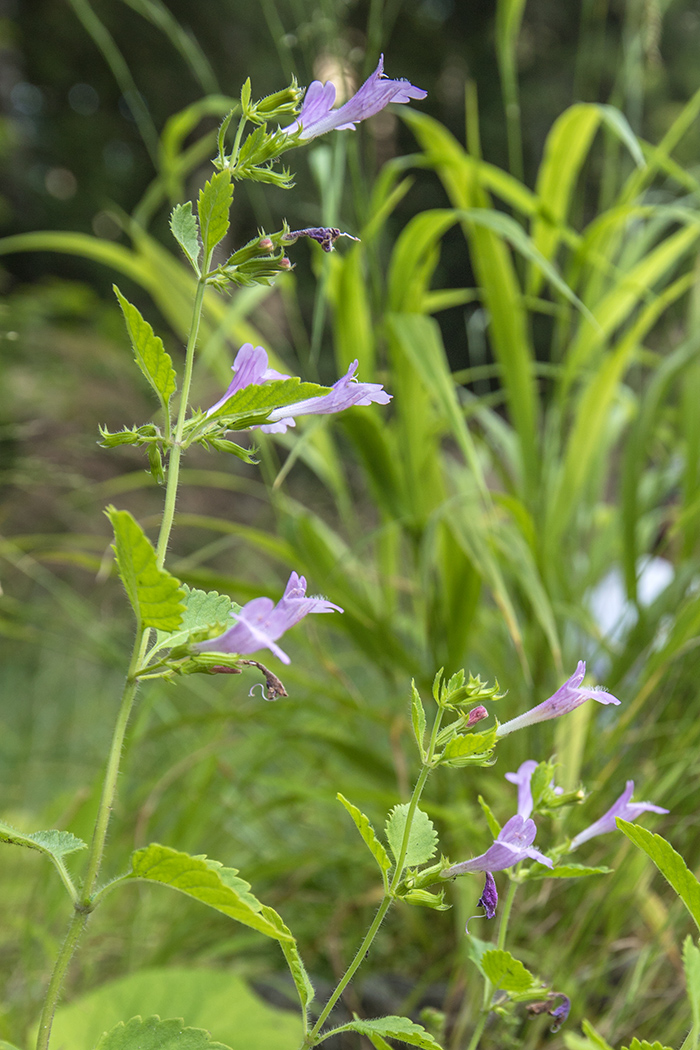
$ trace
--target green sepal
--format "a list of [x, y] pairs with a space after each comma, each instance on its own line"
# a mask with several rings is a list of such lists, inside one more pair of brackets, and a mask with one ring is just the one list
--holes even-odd
[[254, 130], [244, 141], [232, 168], [231, 172], [234, 179], [245, 179], [278, 185], [282, 188], [292, 188], [294, 184], [291, 173], [287, 168], [275, 169], [267, 163], [279, 157], [281, 153], [299, 143], [299, 131], [291, 136], [280, 130], [268, 134], [265, 123]]
[[484, 799], [480, 794], [477, 799], [485, 817], [491, 833], [495, 839], [496, 839], [501, 830], [501, 826], [490, 808]]
[[200, 275], [199, 260], [201, 249], [197, 219], [192, 210], [192, 203], [188, 202], [176, 205], [171, 214], [170, 221], [170, 228], [173, 235], [189, 260], [198, 276]]
[[132, 868], [126, 878], [156, 882], [173, 888], [249, 927], [275, 940], [294, 942], [293, 936], [280, 917], [273, 909], [263, 905], [250, 891], [250, 884], [238, 877], [238, 869], [228, 868], [203, 856], [195, 856], [154, 843], [132, 854]]
[[366, 1020], [356, 1019], [327, 1033], [325, 1037], [347, 1031], [356, 1031], [370, 1038], [374, 1035], [394, 1039], [410, 1045], [419, 1047], [423, 1050], [442, 1050], [440, 1045], [426, 1029], [404, 1017], [396, 1016], [389, 1016], [381, 1018]]
[[700, 929], [700, 882], [688, 868], [684, 860], [665, 839], [635, 824], [617, 817], [617, 826], [626, 836], [652, 860], [658, 869], [671, 885], [690, 913], [696, 924]]
[[248, 464], [254, 465], [258, 463], [257, 453], [257, 449], [253, 448], [245, 448], [223, 437], [215, 436], [210, 432], [208, 432], [194, 439], [193, 443], [200, 444], [208, 450], [210, 449], [234, 455], [242, 461]]
[[53, 829], [28, 833], [21, 832], [7, 824], [0, 822], [0, 841], [25, 847], [36, 850], [56, 859], [87, 848], [87, 843], [68, 832]]
[[114, 433], [110, 432], [106, 427], [99, 425], [99, 431], [102, 439], [100, 443], [101, 447], [108, 448], [117, 447], [121, 445], [134, 445], [141, 446], [163, 442], [163, 436], [157, 427], [153, 424], [146, 424], [141, 426], [133, 426]]
[[230, 171], [224, 170], [214, 174], [200, 191], [198, 203], [198, 213], [205, 260], [209, 259], [214, 248], [222, 241], [229, 229], [229, 213], [233, 198], [233, 189]]
[[149, 443], [147, 451], [150, 472], [157, 483], [161, 485], [165, 482], [165, 475], [162, 457], [160, 449], [155, 443]]
[[139, 525], [129, 512], [109, 506], [105, 511], [113, 527], [115, 539], [114, 549], [119, 574], [134, 612], [139, 630], [148, 627], [166, 631], [175, 631], [182, 621], [184, 592], [181, 582], [165, 570], [157, 566], [155, 550]]
[[412, 681], [411, 715], [414, 734], [419, 750], [421, 758], [424, 762], [426, 756], [424, 745], [424, 740], [426, 728], [426, 718], [423, 703], [414, 681]]
[[551, 869], [541, 863], [536, 863], [529, 868], [522, 870], [518, 873], [518, 881], [529, 881], [547, 878], [575, 878], [612, 873], [613, 869], [604, 866], [600, 867], [589, 867], [578, 864], [572, 864], [557, 865]]
[[341, 793], [337, 793], [336, 797], [341, 803], [350, 815], [362, 838], [380, 868], [385, 889], [388, 887], [387, 875], [392, 866], [391, 861], [384, 847], [377, 837], [371, 822], [360, 810], [346, 799]]
[[485, 974], [495, 987], [507, 992], [524, 992], [536, 986], [543, 987], [541, 983], [520, 961], [504, 950], [494, 949], [485, 952], [481, 958], [481, 965]]
[[225, 139], [227, 131], [236, 112], [235, 110], [231, 110], [224, 118], [220, 126], [217, 137], [218, 153], [218, 158], [213, 162], [216, 167], [223, 169], [227, 163], [227, 159], [225, 155]]
[[181, 1019], [172, 1019], [162, 1020], [157, 1015], [143, 1019], [139, 1015], [126, 1022], [120, 1022], [110, 1031], [103, 1034], [96, 1046], [95, 1050], [230, 1050], [224, 1044], [212, 1040], [210, 1033], [203, 1029], [186, 1027]]
[[123, 314], [137, 364], [159, 399], [166, 415], [170, 399], [177, 388], [177, 379], [170, 355], [165, 350], [161, 339], [155, 335], [151, 326], [142, 316], [136, 307], [124, 297], [117, 286], [113, 284], [113, 290], [117, 298]]
[[415, 906], [425, 907], [439, 911], [445, 911], [450, 910], [451, 906], [444, 901], [444, 890], [440, 890], [437, 894], [418, 888], [409, 890], [396, 898], [402, 901]]
[[[431, 820], [422, 810], [415, 808], [406, 854], [403, 863], [403, 868], [413, 867], [426, 863], [436, 852], [438, 844], [438, 836]], [[385, 832], [391, 851], [398, 864], [409, 807], [409, 802], [394, 807], [388, 817]]]
[[496, 741], [496, 727], [484, 733], [472, 733], [464, 735], [455, 735], [447, 744], [440, 760], [440, 765], [459, 768], [471, 765], [487, 766], [492, 764], [493, 752]]

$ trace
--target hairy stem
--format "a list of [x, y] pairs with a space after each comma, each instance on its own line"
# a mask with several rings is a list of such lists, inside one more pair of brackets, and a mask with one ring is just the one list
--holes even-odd
[[401, 880], [409, 843], [412, 824], [416, 809], [432, 766], [437, 737], [444, 711], [439, 708], [434, 721], [427, 755], [413, 791], [408, 809], [401, 847], [391, 882], [368, 931], [354, 958], [329, 999], [314, 1026], [302, 1043], [301, 1050], [307, 1050], [318, 1043], [317, 1036], [330, 1013], [366, 957], [385, 917], [394, 900], [394, 895]]

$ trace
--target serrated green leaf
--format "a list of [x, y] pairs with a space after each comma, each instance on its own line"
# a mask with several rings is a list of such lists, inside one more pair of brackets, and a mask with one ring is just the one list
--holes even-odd
[[346, 1031], [356, 1031], [369, 1037], [373, 1034], [398, 1040], [409, 1045], [420, 1047], [424, 1050], [441, 1050], [440, 1046], [426, 1029], [404, 1017], [396, 1016], [389, 1016], [370, 1020], [356, 1020], [332, 1030], [328, 1035], [334, 1034]]
[[467, 953], [469, 957], [474, 963], [484, 978], [487, 976], [483, 967], [483, 957], [489, 951], [493, 950], [493, 946], [491, 942], [486, 942], [473, 935], [468, 935], [467, 949]]
[[491, 759], [496, 741], [497, 728], [496, 727], [484, 733], [458, 734], [449, 741], [444, 750], [441, 764], [459, 768], [464, 766], [481, 764]]
[[531, 867], [520, 874], [521, 880], [535, 880], [545, 878], [573, 878], [612, 873], [613, 869], [606, 867], [587, 867], [583, 865], [573, 864], [558, 865], [551, 869], [544, 865], [536, 863]]
[[425, 757], [424, 743], [424, 739], [426, 728], [426, 718], [422, 700], [413, 680], [411, 684], [412, 689], [411, 710], [412, 723], [415, 737], [420, 751], [421, 757]]
[[263, 934], [276, 940], [293, 942], [294, 938], [278, 914], [272, 909], [263, 905], [250, 891], [250, 885], [238, 876], [237, 869], [227, 868], [217, 862], [201, 856], [195, 856], [154, 843], [132, 854], [132, 869], [127, 877], [160, 883], [179, 891]]
[[165, 570], [157, 567], [155, 550], [139, 525], [129, 512], [117, 510], [112, 505], [105, 510], [114, 530], [115, 540], [114, 548], [119, 574], [136, 617], [139, 628], [150, 627], [166, 631], [173, 631], [180, 626], [182, 620], [184, 591], [179, 581]]
[[87, 843], [68, 832], [51, 829], [26, 834], [0, 821], [0, 841], [18, 845], [37, 850], [54, 858], [60, 858], [72, 853], [87, 848]]
[[[408, 846], [402, 867], [413, 867], [427, 862], [435, 853], [437, 849], [438, 839], [437, 833], [429, 817], [421, 809], [416, 808], [411, 827]], [[394, 807], [388, 817], [385, 832], [390, 847], [397, 864], [399, 859], [409, 806], [408, 802]]]
[[522, 992], [527, 990], [540, 983], [526, 968], [521, 962], [505, 950], [495, 949], [484, 953], [481, 960], [483, 971], [495, 987], [505, 991]]
[[645, 1040], [639, 1040], [638, 1038], [634, 1037], [628, 1048], [623, 1046], [622, 1050], [672, 1050], [659, 1041], [651, 1043]]
[[373, 1047], [377, 1050], [392, 1050], [391, 1046], [377, 1033], [366, 1033], [366, 1036]]
[[382, 878], [386, 889], [387, 883], [387, 874], [391, 867], [391, 861], [383, 845], [378, 839], [371, 823], [366, 816], [340, 793], [335, 795], [350, 815], [361, 836], [377, 863], [382, 874]]
[[646, 853], [670, 884], [686, 906], [696, 924], [700, 929], [700, 883], [688, 868], [683, 859], [666, 840], [659, 835], [650, 832], [639, 826], [617, 817], [617, 826], [636, 846]]
[[165, 350], [161, 339], [155, 335], [152, 328], [134, 305], [128, 302], [117, 286], [113, 284], [113, 289], [120, 305], [126, 324], [136, 362], [161, 402], [163, 409], [167, 413], [169, 401], [177, 387], [177, 379], [170, 355]]
[[145, 1019], [135, 1017], [125, 1023], [121, 1022], [110, 1031], [105, 1033], [97, 1044], [95, 1050], [228, 1050], [224, 1044], [212, 1041], [210, 1033], [203, 1029], [185, 1027], [183, 1022], [178, 1019], [161, 1020], [157, 1015]]
[[188, 201], [184, 204], [179, 204], [174, 208], [170, 218], [170, 228], [175, 238], [187, 256], [196, 272], [199, 273], [199, 257], [200, 253], [199, 230], [196, 216], [192, 213], [192, 203]]
[[227, 596], [214, 591], [206, 592], [196, 588], [190, 589], [187, 585], [183, 585], [183, 594], [184, 610], [181, 623], [177, 631], [173, 632], [158, 631], [157, 642], [150, 653], [166, 648], [170, 649], [186, 643], [191, 637], [211, 630], [216, 634], [222, 633], [234, 624], [230, 613], [240, 611], [240, 607]]
[[483, 796], [479, 795], [478, 800], [480, 806], [485, 816], [491, 833], [495, 840], [502, 829], [500, 824], [495, 817], [492, 811], [484, 799]]
[[685, 939], [683, 945], [683, 962], [686, 980], [686, 986], [687, 996], [690, 1003], [693, 1022], [693, 1026], [696, 1032], [700, 1031], [700, 948], [694, 944], [693, 939], [688, 935]]
[[233, 188], [231, 182], [230, 172], [226, 170], [214, 174], [200, 191], [198, 203], [198, 213], [202, 240], [206, 260], [225, 236], [229, 227], [229, 213], [233, 197]]
[[229, 429], [242, 429], [250, 425], [247, 421], [250, 417], [260, 415], [265, 416], [274, 409], [291, 405], [299, 401], [322, 396], [328, 393], [331, 388], [312, 383], [303, 383], [297, 376], [282, 380], [273, 380], [264, 384], [251, 384], [234, 394], [209, 417], [210, 420], [225, 420]]

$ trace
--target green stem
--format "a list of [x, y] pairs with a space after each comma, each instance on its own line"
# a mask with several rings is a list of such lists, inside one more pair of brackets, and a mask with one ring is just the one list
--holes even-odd
[[354, 958], [329, 999], [314, 1026], [301, 1045], [302, 1050], [307, 1050], [319, 1042], [316, 1038], [327, 1018], [364, 960], [394, 899], [394, 895], [403, 874], [404, 863], [408, 848], [412, 824], [416, 809], [432, 766], [438, 733], [443, 715], [443, 709], [439, 708], [434, 721], [427, 755], [413, 791], [408, 809], [402, 842], [393, 877], [370, 927]]
[[[481, 1009], [478, 1022], [468, 1046], [467, 1050], [476, 1050], [490, 1013], [491, 999], [494, 987], [488, 977], [485, 982]], [[508, 925], [518, 883], [511, 879], [505, 901], [502, 908], [496, 948], [503, 951], [506, 940]]]
[[[179, 479], [180, 462], [182, 453], [182, 442], [194, 364], [194, 354], [200, 325], [205, 285], [205, 275], [198, 282], [193, 309], [193, 315], [186, 350], [185, 370], [174, 441], [169, 458], [165, 500], [163, 513], [156, 551], [158, 567], [162, 569], [173, 524]], [[211, 258], [211, 251], [203, 261], [203, 276], [207, 273]]]
[[69, 926], [67, 934], [57, 958], [47, 992], [40, 1020], [36, 1046], [36, 1050], [47, 1050], [54, 1016], [63, 981], [69, 964], [88, 920], [89, 912], [76, 910]]

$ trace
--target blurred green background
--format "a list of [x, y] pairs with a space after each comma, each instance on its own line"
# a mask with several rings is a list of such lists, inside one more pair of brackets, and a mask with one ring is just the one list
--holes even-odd
[[[381, 826], [388, 808], [407, 797], [415, 770], [407, 708], [411, 676], [426, 694], [436, 669], [464, 667], [508, 689], [497, 710], [501, 722], [549, 695], [584, 657], [591, 675], [623, 700], [620, 709], [591, 709], [507, 738], [493, 771], [437, 773], [424, 799], [453, 860], [481, 851], [490, 841], [475, 796], [482, 793], [502, 821], [514, 811], [514, 792], [502, 777], [526, 758], [558, 757], [561, 782], [597, 792], [564, 825], [573, 834], [601, 814], [634, 778], [637, 796], [670, 808], [669, 818], [647, 818], [697, 869], [699, 551], [700, 383], [697, 282], [700, 16], [696, 3], [649, 0], [288, 2], [163, 4], [156, 0], [0, 0], [2, 260], [0, 427], [3, 692], [0, 704], [2, 817], [24, 829], [58, 826], [88, 836], [132, 626], [111, 565], [104, 504], [112, 500], [153, 529], [163, 496], [135, 452], [99, 450], [96, 429], [146, 421], [154, 409], [133, 365], [111, 283], [137, 303], [179, 362], [193, 287], [166, 228], [171, 205], [194, 197], [208, 173], [216, 129], [248, 75], [258, 98], [296, 77], [362, 83], [384, 51], [386, 72], [428, 89], [428, 98], [288, 155], [298, 183], [291, 193], [243, 183], [236, 190], [229, 243], [239, 245], [261, 228], [334, 224], [363, 239], [328, 256], [302, 241], [289, 251], [296, 269], [274, 287], [208, 298], [194, 404], [209, 405], [225, 387], [234, 351], [247, 338], [264, 344], [284, 371], [330, 382], [357, 356], [362, 380], [384, 382], [395, 398], [389, 410], [363, 409], [301, 425], [290, 438], [261, 439], [259, 469], [193, 452], [186, 463], [170, 566], [186, 582], [228, 592], [240, 602], [262, 592], [278, 597], [291, 568], [347, 611], [290, 635], [289, 699], [268, 706], [234, 678], [144, 688], [129, 738], [105, 874], [122, 871], [129, 849], [156, 840], [235, 865], [293, 929], [322, 992], [342, 973], [381, 893], [335, 793], [340, 790]], [[617, 874], [570, 884], [539, 883], [520, 892], [512, 949], [574, 1001], [568, 1031], [551, 1037], [542, 1018], [486, 1031], [485, 1046], [564, 1044], [586, 1016], [613, 1045], [640, 1037], [679, 1046], [690, 1024], [678, 952], [690, 920], [643, 859], [615, 835], [593, 841], [575, 860], [614, 866]], [[198, 964], [235, 969], [275, 999], [290, 994], [276, 947], [149, 887], [110, 898], [94, 918], [66, 990], [71, 999], [142, 966]], [[345, 1005], [368, 1016], [438, 1006], [449, 1014], [448, 1045], [461, 1047], [479, 997], [462, 928], [482, 889], [477, 879], [459, 882], [448, 915], [396, 908]], [[66, 919], [64, 900], [37, 857], [6, 847], [0, 901], [0, 1036], [21, 1045], [36, 1015]], [[541, 819], [537, 844], [545, 849], [553, 830]]]

